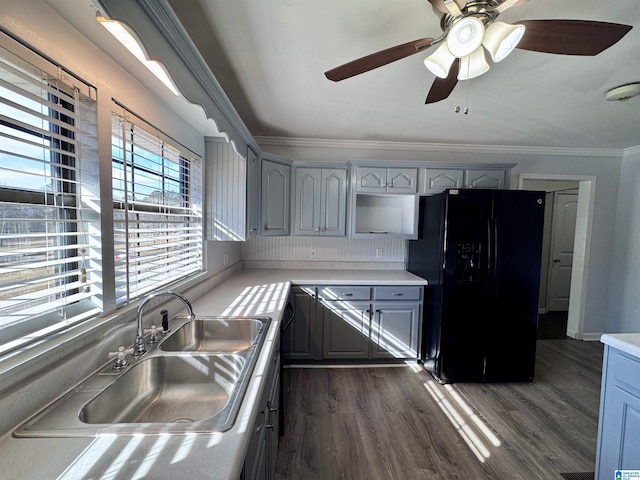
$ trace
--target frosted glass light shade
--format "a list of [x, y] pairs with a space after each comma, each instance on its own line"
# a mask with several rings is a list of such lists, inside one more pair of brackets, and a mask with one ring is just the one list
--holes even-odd
[[487, 27], [483, 43], [484, 46], [490, 54], [494, 62], [500, 62], [510, 54], [520, 41], [525, 32], [525, 25], [512, 25], [501, 22], [494, 22]]
[[447, 78], [451, 67], [456, 57], [449, 51], [446, 40], [443, 44], [441, 44], [435, 52], [424, 60], [425, 67], [431, 71], [435, 75], [440, 78]]
[[487, 72], [490, 68], [485, 57], [484, 48], [481, 46], [469, 55], [461, 59], [460, 64], [460, 69], [458, 75], [458, 80], [467, 80], [481, 75]]
[[450, 53], [456, 57], [461, 58], [470, 54], [476, 50], [482, 43], [485, 30], [484, 25], [478, 18], [472, 17], [467, 17], [460, 20], [453, 25], [447, 36], [447, 42]]

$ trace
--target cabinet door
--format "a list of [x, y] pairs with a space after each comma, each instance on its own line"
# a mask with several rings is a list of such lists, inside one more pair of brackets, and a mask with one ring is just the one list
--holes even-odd
[[252, 428], [251, 436], [245, 459], [242, 478], [245, 480], [266, 480], [268, 471], [267, 459], [266, 455], [267, 441], [266, 428], [267, 418], [266, 403], [261, 403], [261, 409]]
[[259, 187], [260, 183], [259, 170], [259, 160], [255, 153], [250, 149], [248, 149], [247, 168], [247, 230], [246, 237], [249, 238], [257, 236], [259, 231], [259, 197]]
[[346, 232], [346, 184], [347, 178], [345, 169], [322, 169], [321, 175], [320, 216], [320, 234], [330, 236], [344, 236]]
[[466, 170], [465, 175], [465, 184], [466, 188], [489, 189], [504, 189], [505, 187], [506, 174], [504, 170], [484, 170], [480, 169], [478, 170]]
[[387, 171], [387, 193], [404, 194], [409, 194], [416, 193], [417, 189], [417, 169], [413, 168], [389, 168]]
[[322, 177], [322, 173], [321, 169], [309, 168], [297, 168], [295, 188], [296, 196], [295, 209], [296, 207], [294, 233], [296, 235], [318, 235], [320, 231], [320, 210]]
[[603, 376], [598, 445], [596, 467], [596, 478], [603, 479], [614, 478], [614, 470], [637, 470], [640, 466], [638, 460], [640, 456], [640, 386], [637, 381], [640, 376], [640, 362], [635, 358], [607, 345], [605, 351], [605, 369]]
[[363, 359], [369, 357], [370, 304], [369, 302], [342, 302], [318, 301], [322, 314], [324, 334], [323, 339], [323, 359]]
[[263, 160], [262, 165], [262, 229], [261, 234], [264, 236], [278, 236], [289, 235], [290, 231], [289, 225], [290, 209], [290, 166], [274, 162]]
[[283, 359], [288, 361], [297, 360], [316, 360], [321, 358], [321, 353], [319, 337], [317, 330], [316, 302], [315, 287], [294, 287], [292, 297], [294, 304], [295, 317], [289, 326], [283, 333]]
[[375, 302], [374, 307], [374, 312], [371, 329], [371, 344], [372, 358], [406, 358], [417, 359], [420, 330], [420, 304], [405, 302]]
[[427, 195], [436, 194], [441, 192], [448, 188], [462, 188], [464, 184], [464, 170], [460, 169], [434, 169], [426, 168], [425, 173], [424, 181], [422, 185], [421, 193]]
[[280, 432], [279, 428], [280, 424], [279, 420], [280, 412], [280, 384], [281, 380], [279, 372], [280, 365], [277, 361], [275, 368], [275, 375], [272, 384], [271, 394], [267, 405], [268, 413], [268, 422], [266, 426], [267, 430], [266, 454], [267, 460], [267, 479], [274, 478]]
[[387, 168], [373, 167], [358, 167], [356, 177], [356, 190], [361, 192], [376, 193], [386, 193], [387, 175]]

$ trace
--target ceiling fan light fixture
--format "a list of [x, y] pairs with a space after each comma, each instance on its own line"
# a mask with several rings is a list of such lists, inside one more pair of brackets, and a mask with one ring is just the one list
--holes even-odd
[[481, 46], [485, 31], [484, 23], [476, 17], [470, 16], [463, 18], [454, 24], [447, 35], [447, 42], [450, 53], [456, 57], [461, 58], [471, 54]]
[[614, 88], [606, 92], [605, 100], [612, 101], [624, 101], [628, 100], [633, 97], [640, 95], [640, 83], [633, 83]]
[[473, 52], [469, 55], [461, 59], [460, 63], [460, 67], [458, 75], [458, 80], [468, 80], [479, 76], [487, 72], [490, 67], [486, 60], [484, 49], [481, 45]]
[[502, 22], [492, 22], [486, 29], [484, 39], [482, 43], [490, 54], [493, 61], [497, 63], [505, 59], [516, 47], [524, 35], [526, 27], [523, 25], [512, 25]]
[[447, 78], [451, 67], [456, 57], [449, 51], [446, 40], [444, 43], [440, 45], [436, 51], [424, 60], [425, 67], [435, 75], [440, 78]]

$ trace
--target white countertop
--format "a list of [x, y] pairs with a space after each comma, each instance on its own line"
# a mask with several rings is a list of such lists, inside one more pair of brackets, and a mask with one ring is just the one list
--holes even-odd
[[601, 338], [601, 342], [612, 347], [634, 356], [640, 358], [640, 333], [624, 333], [620, 334], [604, 334]]
[[[426, 285], [426, 281], [405, 271], [337, 270], [279, 270], [250, 269], [240, 272], [192, 303], [196, 316], [223, 315], [254, 315], [271, 316], [273, 320], [257, 362], [235, 424], [229, 431], [223, 433], [164, 436], [109, 436], [85, 438], [13, 438], [9, 432], [0, 438], [0, 462], [2, 466], [1, 478], [76, 480], [87, 478], [103, 478], [122, 479], [149, 478], [154, 480], [184, 478], [235, 479], [239, 477], [249, 437], [249, 426], [253, 425], [258, 411], [256, 404], [265, 386], [264, 375], [273, 351], [277, 348], [280, 321], [291, 283], [302, 285]], [[19, 392], [11, 395], [11, 401], [19, 401]], [[16, 424], [22, 423], [25, 419], [16, 419]]]

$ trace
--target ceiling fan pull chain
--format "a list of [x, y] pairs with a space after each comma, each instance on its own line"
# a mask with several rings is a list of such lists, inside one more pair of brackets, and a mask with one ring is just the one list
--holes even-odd
[[458, 114], [461, 110], [466, 115], [468, 114], [469, 110], [468, 106], [469, 94], [469, 85], [470, 81], [469, 77], [470, 61], [468, 56], [460, 60], [462, 61], [466, 60], [467, 75], [466, 86], [466, 92], [465, 105], [463, 109], [459, 106], [454, 107], [454, 112]]

